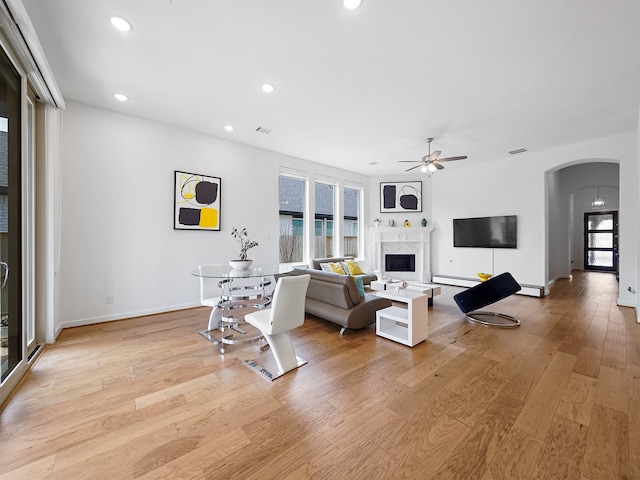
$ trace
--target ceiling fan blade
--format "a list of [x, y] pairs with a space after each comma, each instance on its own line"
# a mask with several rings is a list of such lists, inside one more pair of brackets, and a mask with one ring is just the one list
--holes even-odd
[[408, 172], [417, 168], [421, 167], [421, 165], [417, 165], [415, 166], [410, 168], [404, 171], [407, 172]]
[[397, 162], [402, 163], [418, 163], [422, 162], [421, 160], [411, 161], [405, 161], [401, 160]]
[[436, 162], [433, 162], [433, 165], [439, 170], [445, 169], [443, 168], [445, 167]]
[[439, 150], [437, 150], [429, 154], [427, 159], [431, 161], [433, 161], [437, 159], [442, 152]]
[[459, 160], [467, 159], [469, 157], [465, 156], [456, 156], [454, 157], [450, 157], [439, 159], [438, 162], [452, 161]]

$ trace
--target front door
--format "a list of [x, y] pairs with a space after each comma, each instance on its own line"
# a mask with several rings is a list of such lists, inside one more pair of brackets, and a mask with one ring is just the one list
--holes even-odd
[[618, 212], [587, 212], [584, 216], [584, 266], [585, 270], [592, 270], [617, 272], [618, 264]]

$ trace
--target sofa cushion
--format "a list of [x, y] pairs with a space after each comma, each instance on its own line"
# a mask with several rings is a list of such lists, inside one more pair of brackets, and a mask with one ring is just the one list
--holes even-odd
[[329, 262], [329, 264], [328, 264], [330, 268], [333, 273], [342, 274], [346, 274], [342, 265], [340, 262]]
[[[345, 263], [350, 260], [355, 260], [351, 257], [333, 257], [331, 258], [320, 258], [312, 259], [310, 263], [310, 269], [319, 271], [325, 269], [324, 264], [327, 264], [331, 262], [336, 262]], [[377, 280], [377, 276], [373, 273], [369, 273], [365, 272], [364, 274], [361, 274], [364, 285], [370, 285], [372, 281]], [[349, 271], [348, 267], [345, 272]]]
[[357, 286], [360, 297], [364, 297], [365, 295], [364, 286], [362, 277], [352, 275], [356, 282], [356, 286]]
[[311, 260], [310, 268], [317, 270], [321, 270], [321, 266], [323, 263], [338, 262], [343, 262], [347, 260], [353, 260], [353, 257], [329, 257], [327, 258], [317, 258]]
[[344, 272], [349, 274], [352, 275], [363, 275], [364, 273], [360, 266], [355, 260], [351, 260], [347, 259], [345, 262], [348, 268], [348, 272]]

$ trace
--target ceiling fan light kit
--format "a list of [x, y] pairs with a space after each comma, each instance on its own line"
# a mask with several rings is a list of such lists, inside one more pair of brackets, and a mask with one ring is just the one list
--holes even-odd
[[419, 167], [421, 172], [430, 174], [438, 170], [444, 169], [444, 166], [440, 164], [443, 162], [461, 160], [468, 158], [467, 156], [457, 156], [453, 157], [439, 158], [442, 152], [438, 150], [431, 152], [431, 143], [434, 139], [431, 137], [426, 139], [426, 140], [429, 145], [429, 152], [427, 155], [423, 156], [421, 160], [409, 161], [401, 160], [400, 163], [421, 163], [406, 170], [405, 171], [406, 173]]

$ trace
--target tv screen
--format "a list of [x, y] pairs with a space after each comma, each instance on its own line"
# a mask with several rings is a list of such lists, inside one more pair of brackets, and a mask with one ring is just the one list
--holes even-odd
[[517, 215], [510, 215], [508, 216], [501, 216], [457, 219], [453, 219], [453, 231], [454, 247], [506, 248], [517, 248]]

